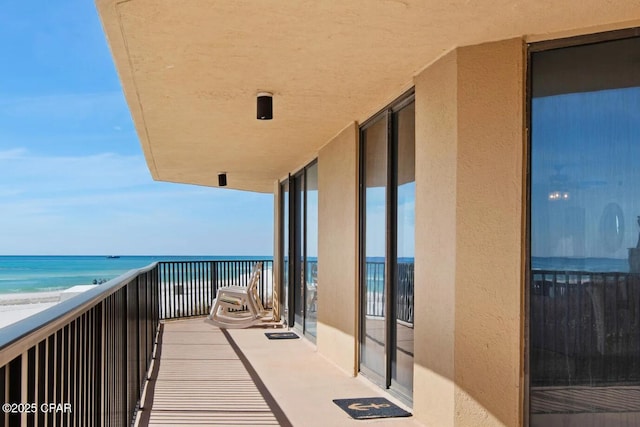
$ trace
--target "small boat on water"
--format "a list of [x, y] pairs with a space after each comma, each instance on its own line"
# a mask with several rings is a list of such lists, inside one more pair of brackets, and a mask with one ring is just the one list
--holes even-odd
[[111, 256], [107, 256], [106, 258], [111, 259], [115, 259], [120, 258], [120, 256], [114, 255], [109, 255]]

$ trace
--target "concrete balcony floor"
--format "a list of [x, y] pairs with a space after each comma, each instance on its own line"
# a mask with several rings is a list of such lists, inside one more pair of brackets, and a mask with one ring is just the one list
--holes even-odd
[[422, 426], [411, 417], [364, 420], [354, 420], [333, 403], [331, 399], [382, 396], [402, 406], [403, 405], [363, 378], [353, 378], [317, 353], [313, 345], [305, 339], [283, 340], [268, 340], [264, 334], [270, 330], [259, 328], [223, 331], [202, 318], [165, 322], [152, 378], [146, 393], [144, 408], [139, 415], [139, 426], [188, 425], [210, 426], [233, 425], [257, 426], [270, 425], [313, 427], [341, 426]]

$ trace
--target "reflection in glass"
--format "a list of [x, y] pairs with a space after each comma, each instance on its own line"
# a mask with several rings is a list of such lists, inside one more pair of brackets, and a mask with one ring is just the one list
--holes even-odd
[[386, 373], [385, 350], [385, 285], [386, 228], [387, 144], [387, 121], [384, 117], [363, 131], [364, 175], [365, 190], [364, 195], [365, 260], [364, 283], [364, 306], [363, 337], [361, 351], [361, 364], [384, 380]]
[[294, 253], [291, 257], [295, 260], [295, 277], [293, 285], [294, 293], [294, 325], [303, 329], [304, 311], [305, 279], [304, 281], [305, 267], [304, 252], [305, 242], [304, 223], [305, 215], [304, 190], [305, 186], [304, 182], [304, 170], [294, 177], [294, 185], [295, 189], [293, 189], [295, 197], [294, 206], [294, 214], [295, 222], [292, 231], [294, 234]]
[[317, 257], [318, 245], [318, 163], [314, 164], [306, 168], [306, 265], [305, 282], [306, 286], [305, 305], [305, 333], [314, 337], [316, 336], [317, 314], [317, 281], [318, 261]]
[[289, 182], [287, 181], [281, 184], [282, 206], [282, 231], [283, 235], [282, 239], [282, 254], [283, 258], [282, 267], [282, 282], [280, 296], [281, 316], [288, 324], [290, 321], [288, 317], [288, 302], [289, 280]]
[[413, 361], [414, 341], [413, 318], [415, 224], [415, 104], [411, 103], [394, 115], [397, 146], [397, 225], [396, 229], [397, 233], [396, 251], [397, 255], [395, 293], [396, 321], [395, 326], [395, 345], [392, 363], [392, 377], [393, 385], [400, 389], [405, 394], [411, 397], [413, 386]]
[[640, 213], [640, 85], [639, 38], [534, 53], [532, 65], [531, 200], [531, 261], [529, 316], [530, 426], [564, 425], [601, 426], [607, 427], [640, 425], [640, 274], [631, 267], [639, 259], [637, 218]]

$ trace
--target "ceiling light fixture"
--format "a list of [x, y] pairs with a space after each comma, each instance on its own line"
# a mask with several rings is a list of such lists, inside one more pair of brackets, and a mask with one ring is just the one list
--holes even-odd
[[272, 98], [273, 94], [268, 92], [259, 92], [257, 95], [257, 120], [271, 120], [273, 117], [273, 107]]

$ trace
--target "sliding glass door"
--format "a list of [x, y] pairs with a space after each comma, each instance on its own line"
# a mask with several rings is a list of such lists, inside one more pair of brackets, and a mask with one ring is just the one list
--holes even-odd
[[317, 320], [317, 281], [318, 261], [317, 257], [318, 217], [318, 179], [317, 162], [313, 162], [281, 184], [281, 192], [283, 199], [282, 209], [283, 239], [283, 283], [286, 306], [291, 308], [286, 317], [288, 324], [297, 329], [310, 339], [315, 340]]
[[414, 254], [415, 148], [414, 101], [411, 93], [363, 125], [361, 129], [361, 253], [361, 329], [360, 368], [361, 372], [383, 387], [396, 391], [407, 400], [411, 400], [413, 385], [413, 324]]
[[306, 223], [305, 232], [306, 237], [305, 242], [304, 308], [304, 330], [306, 334], [315, 338], [317, 334], [316, 330], [317, 324], [317, 284], [318, 260], [317, 256], [318, 252], [318, 165], [317, 162], [305, 167], [305, 219]]
[[529, 426], [640, 426], [640, 166], [640, 37], [561, 48], [536, 45], [531, 55], [530, 234], [528, 326]]
[[290, 225], [289, 227], [290, 208], [289, 179], [280, 184], [280, 190], [281, 202], [280, 206], [281, 248], [281, 286], [279, 294], [280, 296], [280, 309], [281, 317], [290, 325], [289, 314], [289, 295], [290, 261], [289, 263], [290, 255], [289, 251], [290, 245]]
[[361, 370], [374, 378], [377, 382], [386, 387], [386, 374], [387, 370], [386, 355], [387, 332], [386, 321], [388, 308], [385, 303], [387, 292], [387, 241], [386, 237], [387, 219], [387, 166], [388, 162], [387, 131], [387, 116], [385, 113], [374, 123], [362, 131], [362, 151], [364, 159], [364, 168], [363, 177], [364, 189], [363, 194], [364, 208], [362, 220], [365, 232], [364, 245], [364, 275], [362, 295], [363, 300], [362, 333], [360, 356]]
[[415, 224], [415, 104], [412, 103], [394, 113], [394, 124], [395, 158], [397, 166], [395, 184], [395, 221], [395, 263], [393, 296], [395, 312], [395, 323], [392, 337], [395, 343], [391, 357], [391, 380], [394, 387], [401, 390], [405, 394], [411, 396], [413, 387], [413, 359], [414, 345], [413, 320]]
[[291, 233], [294, 240], [291, 248], [292, 250], [291, 257], [294, 261], [292, 279], [290, 284], [292, 291], [294, 314], [294, 319], [292, 326], [303, 329], [304, 321], [304, 305], [305, 283], [304, 278], [306, 270], [305, 261], [305, 242], [306, 238], [305, 227], [305, 175], [303, 170], [292, 177], [291, 185], [292, 183], [293, 208], [292, 212]]

